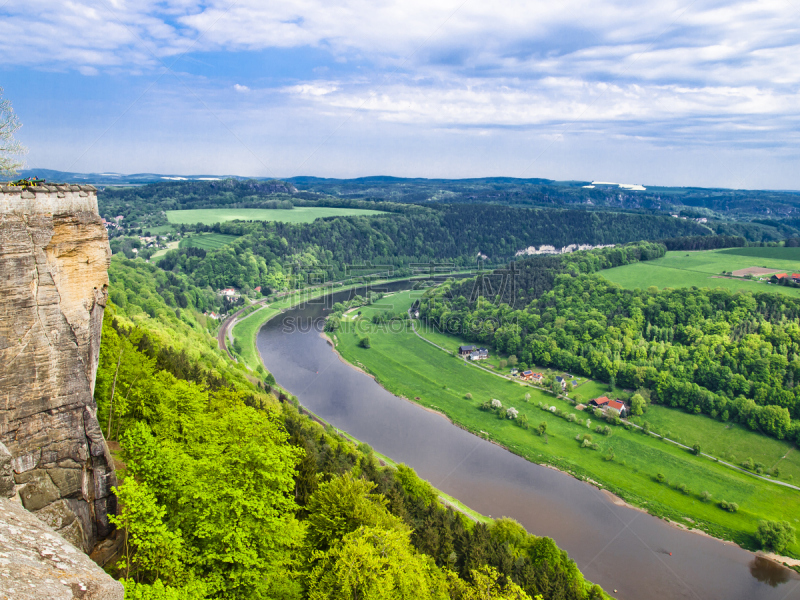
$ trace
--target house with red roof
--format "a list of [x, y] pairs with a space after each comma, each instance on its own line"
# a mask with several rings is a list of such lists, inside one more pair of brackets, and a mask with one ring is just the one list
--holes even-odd
[[610, 400], [607, 404], [607, 410], [612, 413], [616, 414], [622, 418], [626, 416], [626, 409], [624, 403], [617, 400]]
[[602, 408], [606, 407], [611, 400], [607, 396], [602, 396], [597, 398], [590, 401], [590, 405], [597, 407]]

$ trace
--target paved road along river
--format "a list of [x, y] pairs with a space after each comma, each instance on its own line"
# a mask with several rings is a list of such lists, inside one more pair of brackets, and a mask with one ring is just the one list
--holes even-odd
[[[320, 333], [327, 307], [359, 289], [300, 306], [268, 322], [259, 334], [257, 344], [266, 368], [275, 374], [277, 381], [311, 411], [395, 460], [412, 466], [421, 477], [485, 515], [513, 517], [534, 534], [551, 536], [574, 559], [586, 577], [621, 599], [766, 600], [800, 599], [800, 575], [729, 544], [680, 529], [640, 511], [615, 504], [610, 497], [594, 487], [555, 470], [536, 465], [455, 426], [446, 419], [389, 393], [370, 378], [340, 360]], [[408, 283], [394, 282], [383, 289], [402, 290]]]

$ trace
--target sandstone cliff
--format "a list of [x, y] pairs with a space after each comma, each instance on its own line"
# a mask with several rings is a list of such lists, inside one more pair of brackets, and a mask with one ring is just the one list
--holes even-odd
[[0, 441], [10, 450], [14, 484], [24, 506], [85, 552], [111, 531], [106, 515], [116, 507], [109, 487], [115, 483], [111, 460], [96, 417], [93, 393], [98, 360], [103, 311], [106, 302], [110, 253], [106, 232], [98, 213], [96, 191], [92, 186], [0, 187]]
[[26, 511], [15, 501], [0, 498], [0, 598], [20, 600], [123, 600], [124, 593], [122, 585], [109, 576], [85, 555], [50, 529], [33, 515]]

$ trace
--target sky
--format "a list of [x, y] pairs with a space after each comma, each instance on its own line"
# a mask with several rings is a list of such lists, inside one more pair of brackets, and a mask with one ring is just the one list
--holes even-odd
[[86, 172], [201, 174], [286, 177], [306, 175], [343, 178], [376, 175], [440, 178], [500, 176], [759, 189], [800, 189], [800, 0], [731, 1], [485, 0], [0, 0], [0, 84], [23, 125], [16, 137], [28, 147], [27, 167]]

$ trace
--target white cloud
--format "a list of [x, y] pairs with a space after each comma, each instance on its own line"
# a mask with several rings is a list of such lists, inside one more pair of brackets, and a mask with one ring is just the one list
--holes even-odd
[[606, 140], [632, 140], [676, 148], [739, 144], [745, 147], [763, 145], [793, 153], [797, 143], [800, 78], [800, 12], [784, 0], [667, 0], [645, 3], [628, 0], [586, 0], [479, 2], [436, 2], [416, 0], [236, 0], [9, 0], [0, 10], [4, 28], [0, 49], [4, 65], [78, 71], [82, 74], [157, 73], [186, 51], [195, 59], [202, 53], [281, 51], [308, 47], [331, 58], [326, 65], [309, 65], [302, 75], [281, 75], [280, 88], [264, 91], [261, 78], [272, 77], [270, 60], [242, 61], [252, 72], [240, 77], [253, 88], [228, 80], [229, 73], [203, 71], [191, 84], [217, 82], [216, 88], [243, 92], [236, 102], [267, 113], [277, 104], [290, 106], [296, 122], [319, 117], [359, 121], [411, 131], [468, 131], [472, 136], [496, 139], [500, 130], [533, 130], [544, 139], [564, 139], [562, 132], [602, 136]]

